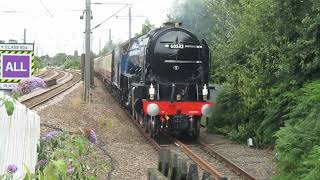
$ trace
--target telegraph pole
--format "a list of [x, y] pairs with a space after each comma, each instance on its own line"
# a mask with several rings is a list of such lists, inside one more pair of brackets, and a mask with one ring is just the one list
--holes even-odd
[[131, 41], [131, 25], [132, 21], [131, 14], [131, 6], [129, 6], [129, 41]]
[[99, 54], [101, 51], [101, 38], [99, 38]]
[[90, 25], [91, 17], [91, 0], [86, 0], [85, 20], [85, 58], [84, 75], [84, 100], [85, 102], [89, 102], [90, 90], [90, 73], [91, 65], [90, 60], [91, 62], [90, 42], [91, 24]]
[[26, 43], [26, 33], [27, 29], [24, 29], [24, 43]]
[[109, 29], [109, 44], [111, 48], [112, 42], [111, 33], [111, 29]]

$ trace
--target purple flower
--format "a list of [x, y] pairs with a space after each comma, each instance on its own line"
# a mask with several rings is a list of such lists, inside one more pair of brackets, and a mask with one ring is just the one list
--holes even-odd
[[36, 170], [46, 165], [48, 162], [47, 160], [41, 160], [39, 161], [38, 161], [35, 167]]
[[32, 82], [28, 79], [24, 80], [23, 80], [19, 82], [15, 90], [13, 90], [20, 94], [23, 95], [30, 93], [32, 90]]
[[42, 79], [38, 77], [32, 77], [31, 80], [32, 84], [32, 88], [34, 89], [39, 88], [45, 88], [46, 86], [46, 84], [43, 79]]
[[58, 131], [52, 131], [50, 132], [46, 135], [44, 139], [47, 140], [49, 140], [55, 137], [56, 137], [62, 133]]
[[15, 90], [14, 91], [21, 95], [23, 95], [27, 94], [31, 92], [35, 89], [39, 88], [43, 88], [46, 87], [45, 81], [38, 77], [31, 77], [33, 78], [25, 79], [19, 82]]
[[97, 139], [96, 134], [91, 128], [84, 128], [83, 130], [84, 134], [92, 144], [96, 144], [97, 143]]
[[7, 168], [7, 172], [10, 174], [14, 174], [18, 169], [18, 167], [14, 164], [10, 164]]
[[68, 168], [67, 173], [67, 175], [72, 175], [74, 171], [74, 169], [75, 168], [72, 167]]

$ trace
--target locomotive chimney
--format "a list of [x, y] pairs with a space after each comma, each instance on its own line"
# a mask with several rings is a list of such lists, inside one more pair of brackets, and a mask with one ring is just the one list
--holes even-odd
[[163, 22], [163, 27], [181, 27], [182, 25], [182, 23], [180, 22], [165, 22], [164, 24]]

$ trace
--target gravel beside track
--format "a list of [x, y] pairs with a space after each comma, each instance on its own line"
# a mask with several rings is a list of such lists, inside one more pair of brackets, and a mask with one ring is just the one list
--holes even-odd
[[[40, 132], [43, 134], [51, 130], [62, 129], [63, 131], [76, 132], [81, 127], [90, 127], [97, 132], [99, 153], [101, 161], [108, 161], [111, 165], [102, 172], [99, 173], [99, 179], [147, 179], [147, 169], [157, 167], [158, 157], [158, 153], [138, 131], [131, 121], [132, 121], [111, 95], [106, 90], [100, 80], [95, 79], [96, 88], [91, 92], [92, 98], [90, 104], [83, 104], [81, 99], [82, 95], [82, 87], [81, 83], [62, 94], [58, 96], [41, 107], [37, 108], [40, 113], [42, 127]], [[258, 179], [271, 179], [275, 174], [275, 164], [273, 160], [272, 152], [268, 150], [259, 150], [240, 145], [226, 139], [220, 136], [208, 134], [203, 131], [201, 134], [201, 140], [207, 143], [215, 150], [245, 170], [250, 174]], [[224, 175], [230, 179], [242, 179], [231, 171], [220, 162], [195, 145], [190, 145], [191, 150], [195, 152], [200, 157], [215, 167]], [[182, 153], [180, 148], [169, 146]], [[199, 167], [199, 173], [201, 179], [202, 171]]]
[[202, 132], [201, 135], [201, 139], [208, 144], [210, 144], [210, 147], [226, 157], [238, 166], [239, 166], [258, 179], [272, 179], [272, 176], [276, 175], [276, 165], [274, 161], [274, 157], [271, 150], [266, 150], [251, 148], [244, 145], [238, 144], [227, 139], [222, 136], [209, 134]]
[[101, 156], [101, 162], [103, 159], [112, 163], [112, 167], [99, 174], [99, 179], [105, 180], [106, 179], [132, 180], [147, 179], [147, 169], [157, 167], [158, 154], [153, 148], [140, 134], [117, 103], [106, 90], [100, 81], [95, 79], [96, 88], [92, 92], [92, 100], [90, 104], [83, 104], [81, 99], [83, 89], [81, 84], [77, 85], [71, 93], [66, 92], [58, 96], [43, 106], [46, 108], [37, 107], [41, 119], [41, 123], [47, 125], [41, 127], [41, 133], [44, 134], [54, 129], [50, 127], [57, 127], [65, 131], [78, 131], [78, 128], [89, 127], [96, 131], [98, 140], [98, 145], [103, 156]]

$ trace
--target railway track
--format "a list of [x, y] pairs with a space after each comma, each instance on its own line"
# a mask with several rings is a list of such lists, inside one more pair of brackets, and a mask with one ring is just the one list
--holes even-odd
[[50, 69], [49, 69], [44, 72], [38, 75], [37, 77], [42, 78], [49, 77], [53, 75], [54, 74], [54, 70]]
[[155, 149], [159, 153], [162, 148], [170, 149], [174, 150], [178, 150], [182, 152], [198, 165], [201, 169], [210, 173], [214, 179], [218, 180], [225, 179], [239, 179], [254, 180], [258, 178], [254, 177], [221, 154], [216, 151], [207, 144], [200, 140], [196, 142], [189, 143], [185, 143], [181, 140], [175, 138], [166, 134], [168, 140], [164, 143], [160, 143], [154, 139], [150, 137], [150, 136], [141, 125], [139, 119], [135, 119], [128, 111], [124, 109], [127, 116], [136, 127], [139, 131]]
[[255, 180], [256, 178], [250, 175], [250, 174], [216, 151], [207, 144], [201, 140], [190, 145], [188, 145], [180, 140], [170, 136], [166, 135], [168, 139], [167, 143], [161, 145], [155, 140], [149, 136], [141, 126], [138, 120], [134, 119], [130, 113], [125, 110], [126, 114], [132, 121], [135, 125], [139, 131], [152, 145], [159, 153], [161, 148], [176, 149], [177, 148], [185, 154], [198, 165], [201, 169], [206, 171], [210, 173], [213, 177], [213, 178], [218, 180], [223, 179], [238, 179]]
[[[71, 73], [73, 77], [69, 80], [67, 82], [56, 85], [52, 87], [43, 93], [36, 95], [31, 98], [21, 101], [22, 104], [26, 105], [26, 107], [31, 109], [46, 102], [51, 99], [58, 95], [67, 90], [79, 82], [81, 77], [79, 73], [77, 73], [71, 72]], [[55, 77], [58, 78], [60, 77], [60, 79], [65, 75], [64, 71]]]

